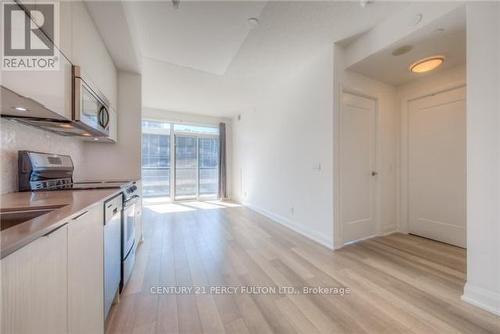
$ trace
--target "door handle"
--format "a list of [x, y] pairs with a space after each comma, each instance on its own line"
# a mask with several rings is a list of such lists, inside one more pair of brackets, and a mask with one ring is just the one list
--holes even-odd
[[48, 237], [53, 234], [53, 233], [66, 226], [68, 224], [66, 223], [65, 223], [60, 226], [51, 231], [50, 231], [43, 235], [43, 237]]
[[371, 174], [372, 176], [376, 176], [379, 174], [375, 171], [372, 171]]
[[80, 218], [88, 213], [88, 211], [86, 211], [72, 218], [72, 220], [76, 220]]

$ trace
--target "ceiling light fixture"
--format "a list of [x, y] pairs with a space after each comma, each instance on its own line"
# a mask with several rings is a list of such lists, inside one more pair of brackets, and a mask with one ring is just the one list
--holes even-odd
[[252, 17], [250, 18], [248, 18], [247, 21], [248, 26], [250, 29], [254, 29], [259, 25], [259, 21], [258, 18]]
[[410, 65], [409, 70], [414, 73], [422, 73], [434, 70], [435, 69], [444, 63], [446, 57], [442, 56], [431, 56], [433, 57], [428, 57], [420, 60]]
[[17, 106], [19, 107], [14, 107], [15, 110], [18, 111], [24, 112], [28, 110], [27, 109], [23, 107]]

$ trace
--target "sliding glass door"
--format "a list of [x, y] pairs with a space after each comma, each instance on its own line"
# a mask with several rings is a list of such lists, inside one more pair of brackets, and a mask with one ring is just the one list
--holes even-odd
[[219, 149], [218, 137], [200, 137], [198, 140], [198, 145], [199, 167], [198, 171], [199, 181], [199, 197], [217, 197], [218, 191], [218, 171]]
[[219, 147], [218, 128], [212, 127], [168, 123], [159, 121], [145, 120], [143, 124], [142, 165], [143, 190], [144, 196], [169, 197], [174, 200], [195, 199], [216, 199], [218, 194]]
[[218, 193], [218, 138], [199, 135], [193, 135], [175, 134], [175, 199], [177, 200], [198, 198], [203, 199], [216, 198]]
[[188, 199], [197, 197], [198, 187], [198, 178], [197, 174], [198, 168], [198, 152], [197, 137], [175, 135], [175, 199]]

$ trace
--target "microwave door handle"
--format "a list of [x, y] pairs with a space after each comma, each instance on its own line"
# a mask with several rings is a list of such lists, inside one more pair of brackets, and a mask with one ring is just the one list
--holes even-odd
[[103, 108], [104, 120], [104, 126], [102, 127], [106, 128], [108, 126], [109, 122], [109, 113], [107, 108], [105, 107]]
[[107, 107], [102, 106], [99, 111], [98, 116], [99, 125], [104, 129], [106, 128], [109, 122], [109, 114], [106, 108]]

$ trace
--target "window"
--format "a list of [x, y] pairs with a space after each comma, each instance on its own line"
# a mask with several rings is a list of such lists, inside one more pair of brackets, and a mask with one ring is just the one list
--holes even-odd
[[[170, 148], [170, 124], [153, 121], [143, 121], [142, 150], [142, 168], [143, 190], [144, 196], [170, 196], [170, 163], [171, 159]], [[160, 129], [160, 131], [153, 131], [150, 129]]]
[[220, 130], [216, 127], [195, 126], [191, 125], [181, 124], [176, 124], [175, 123], [174, 128], [175, 133], [197, 134], [204, 135], [218, 135]]

